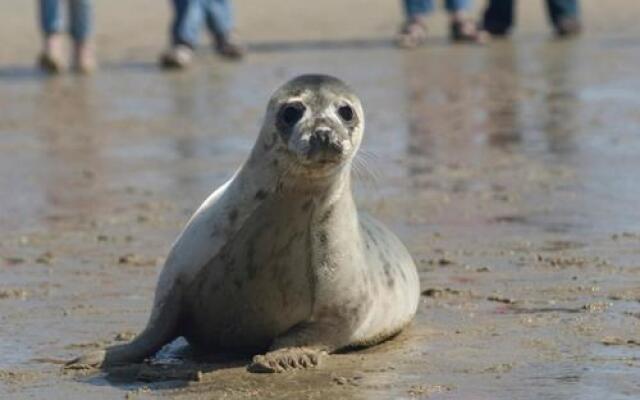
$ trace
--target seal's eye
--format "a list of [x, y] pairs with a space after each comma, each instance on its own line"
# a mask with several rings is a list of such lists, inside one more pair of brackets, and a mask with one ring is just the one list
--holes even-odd
[[354, 112], [351, 106], [347, 105], [343, 105], [338, 108], [338, 113], [342, 120], [346, 122], [352, 122], [354, 117]]
[[278, 119], [287, 126], [292, 126], [300, 120], [304, 114], [306, 107], [300, 102], [295, 102], [284, 105], [281, 109], [279, 113]]

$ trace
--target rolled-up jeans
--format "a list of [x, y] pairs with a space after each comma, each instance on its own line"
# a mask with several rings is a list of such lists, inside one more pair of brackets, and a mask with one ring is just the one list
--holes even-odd
[[[431, 12], [435, 9], [434, 0], [403, 0], [406, 15], [409, 19], [413, 17], [423, 15]], [[444, 2], [446, 10], [450, 12], [455, 12], [464, 10], [470, 8], [470, 0], [445, 0]]]
[[[93, 22], [92, 13], [93, 13], [91, 0], [67, 0], [68, 6], [68, 17], [69, 33], [76, 42], [84, 42], [91, 35]], [[61, 10], [61, 0], [39, 0], [40, 6], [40, 20], [41, 28], [45, 36], [49, 36], [53, 34], [63, 31], [63, 22]]]
[[174, 11], [174, 18], [171, 31], [173, 44], [181, 44], [193, 47], [197, 44], [203, 23], [206, 22], [208, 28], [212, 34], [218, 37], [223, 37], [229, 34], [233, 26], [233, 15], [230, 0], [172, 0]]

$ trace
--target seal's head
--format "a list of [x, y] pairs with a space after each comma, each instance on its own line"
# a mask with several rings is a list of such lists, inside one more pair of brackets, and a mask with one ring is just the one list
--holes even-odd
[[266, 142], [271, 144], [269, 150], [277, 153], [279, 159], [307, 175], [321, 176], [334, 171], [347, 164], [354, 156], [361, 142], [364, 126], [364, 116], [360, 101], [346, 84], [334, 77], [323, 75], [302, 75], [291, 80], [275, 92], [269, 103], [263, 130]]

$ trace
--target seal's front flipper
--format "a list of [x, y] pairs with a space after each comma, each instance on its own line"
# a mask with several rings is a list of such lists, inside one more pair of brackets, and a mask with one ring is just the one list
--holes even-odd
[[65, 364], [65, 369], [105, 368], [116, 365], [141, 362], [153, 355], [165, 345], [177, 337], [177, 324], [179, 317], [179, 300], [173, 298], [160, 304], [156, 304], [146, 328], [130, 343], [108, 347], [107, 349], [87, 353], [70, 361]]
[[269, 352], [263, 355], [254, 356], [253, 360], [247, 369], [251, 372], [260, 373], [274, 373], [283, 372], [287, 370], [302, 369], [315, 367], [320, 365], [322, 359], [327, 355], [326, 351], [318, 349], [305, 347], [294, 347], [290, 348], [285, 348]]
[[329, 353], [343, 347], [348, 344], [348, 335], [346, 329], [349, 325], [339, 321], [330, 321], [307, 323], [303, 323], [296, 326], [283, 335], [277, 338], [272, 345], [270, 351], [263, 355], [254, 356], [252, 363], [247, 369], [251, 372], [282, 372], [288, 370], [310, 368], [320, 365], [322, 359]]

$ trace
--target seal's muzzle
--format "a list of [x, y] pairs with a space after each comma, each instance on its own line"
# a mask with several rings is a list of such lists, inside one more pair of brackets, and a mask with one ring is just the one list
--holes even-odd
[[307, 154], [309, 157], [320, 156], [340, 155], [343, 150], [343, 146], [334, 131], [329, 128], [321, 127], [316, 129], [309, 139], [309, 149]]

